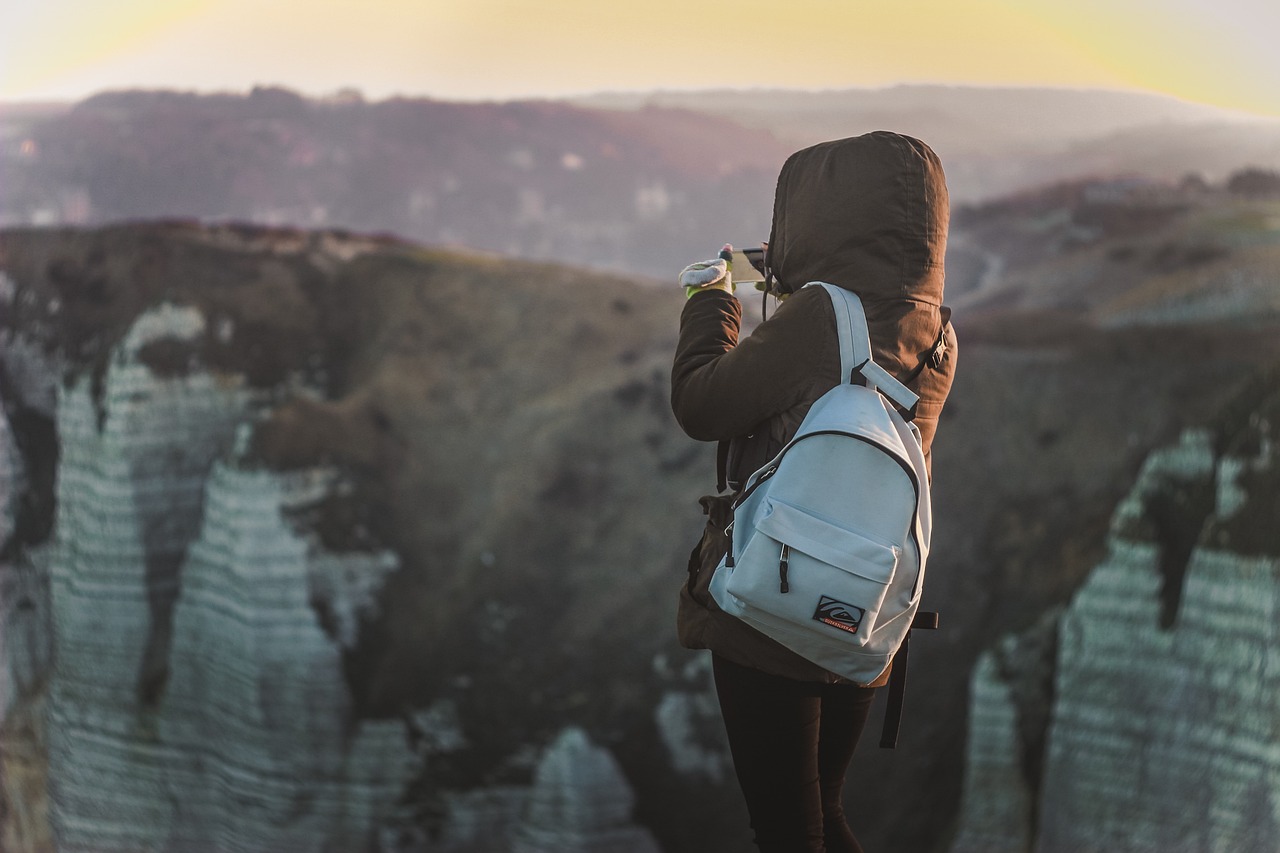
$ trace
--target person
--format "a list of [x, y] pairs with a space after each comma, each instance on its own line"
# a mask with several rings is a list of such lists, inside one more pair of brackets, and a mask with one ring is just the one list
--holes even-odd
[[780, 300], [777, 311], [740, 342], [742, 307], [735, 293], [728, 245], [719, 258], [688, 266], [680, 277], [687, 294], [672, 371], [672, 409], [680, 426], [694, 439], [719, 442], [718, 463], [730, 492], [700, 499], [708, 524], [690, 559], [688, 581], [682, 586], [677, 626], [683, 646], [711, 650], [714, 680], [734, 765], [758, 848], [765, 853], [809, 851], [840, 853], [862, 850], [844, 815], [843, 784], [876, 689], [887, 681], [888, 672], [871, 684], [853, 684], [806, 660], [716, 607], [707, 586], [726, 549], [732, 495], [749, 475], [774, 457], [795, 433], [813, 401], [839, 382], [840, 362], [834, 310], [825, 291], [803, 285], [819, 280], [855, 291], [864, 304], [875, 360], [921, 396], [915, 418], [927, 462], [939, 416], [954, 376], [958, 345], [942, 302], [949, 209], [944, 173], [937, 157], [924, 142], [896, 133], [881, 131], [804, 148], [787, 158], [778, 178], [770, 238], [765, 247], [766, 289]]

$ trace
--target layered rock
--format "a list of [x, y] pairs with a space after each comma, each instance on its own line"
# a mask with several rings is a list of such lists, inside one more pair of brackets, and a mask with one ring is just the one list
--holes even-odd
[[[48, 819], [48, 766], [45, 712], [51, 651], [48, 580], [41, 554], [30, 554], [14, 560], [0, 555], [0, 849], [41, 853], [54, 850]], [[0, 472], [0, 492], [6, 488], [14, 471]], [[5, 422], [0, 417], [0, 438]]]
[[591, 743], [585, 732], [576, 728], [567, 728], [551, 745], [537, 767], [532, 788], [512, 852], [517, 853], [658, 853], [657, 844], [648, 832], [630, 824], [634, 797], [615, 759], [605, 750]]
[[[1151, 453], [1133, 490], [1114, 512], [1107, 558], [1094, 570], [1060, 619], [1053, 688], [1050, 720], [1043, 754], [1031, 755], [1038, 772], [1026, 775], [1028, 739], [1019, 727], [1033, 701], [1024, 675], [999, 668], [1000, 650], [985, 655], [973, 678], [964, 812], [952, 851], [1000, 850], [1043, 853], [1064, 851], [1225, 850], [1259, 853], [1280, 848], [1280, 542], [1274, 515], [1280, 480], [1273, 430], [1278, 407], [1273, 377], [1264, 377], [1210, 429], [1186, 431], [1176, 445]], [[1003, 650], [1028, 642], [1026, 635], [1005, 641]]]
[[1032, 796], [1022, 771], [1023, 751], [1017, 736], [1017, 709], [1010, 684], [1000, 676], [995, 652], [987, 652], [981, 656], [972, 676], [964, 785], [959, 832], [951, 849], [952, 853], [1026, 853], [1030, 849]]
[[[513, 848], [650, 851], [656, 842], [629, 819], [635, 795], [616, 758], [598, 747], [549, 751], [557, 773], [536, 783], [540, 751], [574, 714], [623, 743], [633, 726], [652, 726], [653, 704], [625, 704], [636, 692], [655, 695], [651, 648], [634, 642], [654, 606], [636, 593], [682, 546], [645, 527], [620, 530], [615, 512], [584, 512], [613, 488], [616, 469], [665, 470], [664, 489], [677, 487], [690, 455], [661, 434], [670, 420], [653, 351], [658, 311], [629, 300], [632, 290], [583, 274], [548, 294], [561, 270], [525, 282], [504, 266], [358, 237], [174, 225], [81, 232], [0, 233], [0, 390], [5, 416], [0, 422], [0, 690], [0, 826], [5, 850], [499, 850]], [[597, 530], [611, 531], [610, 554], [646, 554], [644, 565], [601, 570]], [[545, 329], [583, 299], [593, 306], [566, 336]], [[620, 429], [646, 459], [607, 457]], [[578, 653], [598, 622], [620, 629]]]
[[563, 729], [537, 756], [530, 785], [498, 785], [467, 791], [450, 792], [444, 799], [444, 817], [433, 839], [423, 839], [414, 849], [442, 853], [655, 853], [660, 849], [650, 833], [632, 822], [634, 795], [614, 756], [606, 749], [595, 744], [583, 729], [572, 726]]
[[[206, 370], [162, 378], [138, 358], [145, 346], [202, 335], [205, 321], [196, 309], [165, 305], [142, 315], [116, 350], [99, 388], [85, 376], [61, 391], [56, 408], [59, 458], [53, 543], [23, 552], [20, 565], [5, 565], [5, 740], [6, 832], [20, 850], [50, 833], [39, 826], [46, 759], [52, 835], [59, 850], [371, 850], [378, 824], [400, 798], [410, 770], [402, 723], [354, 721], [340, 658], [379, 583], [397, 562], [388, 552], [331, 553], [290, 520], [339, 488], [334, 475], [315, 469], [290, 474], [244, 469], [236, 462], [236, 431], [243, 433], [263, 400], [238, 377]], [[0, 442], [8, 482], [22, 478], [17, 455]], [[49, 625], [37, 624], [40, 582], [49, 586]], [[41, 642], [57, 649], [52, 666]]]
[[[156, 717], [156, 738], [173, 757], [163, 776], [168, 801], [176, 804], [167, 845], [176, 851], [212, 845], [218, 850], [371, 850], [375, 831], [401, 797], [412, 766], [400, 721], [353, 721], [350, 696], [342, 676], [340, 638], [328, 636], [319, 621], [309, 578], [319, 565], [331, 577], [340, 561], [349, 574], [375, 580], [397, 565], [390, 555], [353, 554], [342, 557], [320, 552], [287, 524], [289, 509], [322, 499], [332, 486], [328, 478], [317, 472], [282, 475], [217, 464], [208, 481], [203, 528], [183, 568], [183, 591], [175, 612], [172, 657], [182, 665], [175, 667]], [[329, 580], [330, 601], [345, 600], [345, 590]]]
[[[51, 676], [49, 711], [49, 756], [55, 832], [61, 849], [160, 849], [172, 827], [172, 804], [158, 794], [172, 754], [156, 739], [154, 710], [164, 686], [181, 561], [201, 522], [205, 475], [213, 460], [229, 449], [237, 421], [246, 415], [242, 391], [205, 373], [190, 379], [159, 380], [135, 357], [143, 345], [162, 338], [189, 336], [203, 324], [195, 312], [169, 307], [141, 317], [108, 370], [97, 400], [87, 376], [61, 393], [57, 416], [59, 448], [55, 534], [50, 561], [53, 635], [57, 658]], [[112, 786], [100, 785], [104, 777], [117, 780]]]
[[[55, 371], [39, 349], [0, 331], [0, 440], [0, 849], [43, 853], [55, 849], [49, 821], [46, 707], [53, 644], [50, 615], [49, 549], [40, 545], [47, 533], [47, 525], [30, 517], [43, 515], [46, 489], [50, 489], [55, 459], [33, 460], [26, 458], [48, 450], [29, 435], [20, 435], [14, 425], [44, 427], [49, 433], [56, 408]], [[0, 272], [0, 307], [8, 308], [16, 292], [13, 282]]]
[[[1040, 851], [1157, 849], [1271, 851], [1280, 845], [1280, 554], [1274, 540], [1261, 550], [1231, 540], [1232, 523], [1253, 515], [1259, 524], [1274, 525], [1273, 508], [1279, 477], [1266, 419], [1257, 419], [1255, 456], [1217, 461], [1207, 435], [1192, 433], [1176, 448], [1152, 455], [1134, 492], [1117, 511], [1110, 555], [1082, 588], [1063, 619], [1054, 712], [1037, 845]], [[1177, 565], [1179, 542], [1166, 534], [1166, 525], [1195, 541], [1184, 567]], [[1195, 494], [1207, 490], [1214, 510], [1208, 519], [1196, 508]], [[1251, 492], [1242, 504], [1240, 489]]]
[[[681, 773], [719, 783], [731, 775], [731, 763], [721, 721], [719, 707], [714, 690], [709, 653], [700, 653], [674, 673], [666, 658], [660, 658], [654, 668], [681, 688], [666, 690], [654, 711], [655, 722], [672, 766]], [[708, 731], [715, 732], [713, 737], [706, 737]]]

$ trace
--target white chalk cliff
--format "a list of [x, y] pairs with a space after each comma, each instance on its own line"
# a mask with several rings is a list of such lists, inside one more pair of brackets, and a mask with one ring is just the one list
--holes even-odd
[[1133, 490], [1114, 513], [1108, 552], [1060, 618], [1056, 655], [1044, 659], [1055, 670], [1050, 721], [1039, 778], [1027, 779], [1028, 742], [1018, 716], [1027, 710], [1014, 699], [1019, 675], [997, 665], [1022, 639], [1015, 636], [982, 658], [973, 677], [964, 807], [952, 853], [1004, 851], [1011, 853], [1079, 853], [1163, 850], [1267, 853], [1280, 849], [1280, 551], [1275, 512], [1280, 476], [1269, 406], [1217, 431], [1188, 430], [1176, 445], [1151, 453]]
[[533, 784], [512, 849], [513, 853], [659, 853], [657, 843], [648, 832], [631, 825], [634, 798], [616, 761], [607, 751], [593, 744], [582, 729], [571, 727], [563, 731], [545, 753], [536, 770]]
[[289, 525], [285, 516], [292, 507], [322, 498], [330, 484], [321, 471], [289, 475], [238, 469], [232, 460], [236, 428], [250, 419], [254, 398], [235, 377], [201, 373], [160, 379], [135, 357], [147, 342], [196, 334], [204, 322], [194, 310], [165, 306], [141, 317], [112, 360], [97, 404], [86, 379], [62, 392], [56, 412], [60, 448], [55, 538], [48, 550], [53, 656], [47, 699], [48, 780], [53, 832], [59, 850], [218, 849], [313, 849], [329, 841], [344, 849], [365, 848], [380, 815], [393, 806], [407, 776], [403, 727], [397, 723], [352, 724], [339, 659], [340, 641], [324, 633], [311, 600], [313, 575], [329, 578], [330, 595], [341, 600], [345, 591], [332, 583], [335, 562], [347, 562], [350, 575], [374, 579], [395, 565], [388, 555], [331, 556]]
[[[327, 547], [314, 526], [318, 506], [348, 487], [340, 471], [321, 465], [268, 470], [247, 451], [255, 425], [283, 399], [320, 394], [300, 379], [283, 387], [252, 386], [243, 375], [191, 362], [181, 370], [159, 369], [143, 355], [148, 347], [181, 347], [207, 334], [206, 319], [197, 307], [162, 302], [137, 316], [100, 371], [74, 370], [23, 335], [0, 334], [0, 661], [0, 849], [20, 851], [211, 851], [316, 851], [537, 850], [654, 853], [656, 841], [631, 822], [633, 792], [611, 754], [571, 728], [542, 753], [529, 743], [531, 783], [444, 792], [443, 830], [434, 838], [406, 819], [405, 801], [414, 781], [432, 773], [431, 760], [465, 744], [447, 702], [389, 717], [359, 714], [347, 677], [347, 653], [358, 644], [361, 625], [377, 620], [378, 592], [401, 563], [390, 549]], [[32, 532], [33, 501], [46, 500], [47, 530]], [[15, 293], [0, 286], [0, 308]], [[22, 447], [43, 436], [49, 448]]]

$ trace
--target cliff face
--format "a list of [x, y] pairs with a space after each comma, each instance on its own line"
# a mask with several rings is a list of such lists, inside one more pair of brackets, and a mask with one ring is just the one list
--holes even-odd
[[[681, 294], [593, 274], [337, 233], [155, 223], [97, 229], [0, 232], [0, 466], [3, 720], [0, 759], [5, 847], [81, 845], [91, 836], [160, 849], [203, 836], [229, 849], [322, 836], [392, 849], [500, 849], [550, 838], [522, 836], [543, 779], [592, 796], [597, 816], [574, 825], [648, 844], [617, 818], [634, 795], [634, 818], [672, 853], [749, 845], [746, 816], [732, 774], [704, 658], [675, 647], [673, 598], [701, 522], [696, 499], [713, 488], [713, 450], [682, 437], [668, 412], [667, 378]], [[940, 431], [934, 468], [935, 544], [925, 605], [944, 610], [944, 630], [917, 643], [901, 748], [889, 754], [868, 739], [854, 772], [884, 780], [872, 790], [852, 786], [849, 808], [868, 847], [928, 852], [944, 842], [960, 797], [963, 697], [979, 651], [1069, 599], [1100, 559], [1109, 516], [1151, 447], [1210, 417], [1247, 371], [1280, 355], [1271, 291], [1244, 287], [1245, 316], [1202, 323], [1154, 307], [1210, 288], [1232, 269], [1274, 270], [1274, 206], [1205, 197], [1179, 214], [1142, 196], [1098, 209], [1075, 190], [978, 215], [975, 258], [1002, 257], [956, 295], [964, 361]], [[988, 784], [1025, 782], [1022, 802], [1036, 808], [1052, 686], [1052, 631], [1030, 650], [1014, 643], [984, 669], [1005, 706], [989, 714]], [[566, 729], [579, 728], [594, 746], [564, 750], [581, 768], [539, 777], [539, 766]]]
[[[1280, 845], [1280, 704], [1277, 612], [1280, 607], [1280, 538], [1275, 523], [1280, 471], [1273, 437], [1280, 406], [1273, 372], [1257, 380], [1210, 429], [1187, 431], [1178, 443], [1153, 453], [1113, 517], [1106, 559], [1093, 571], [1059, 621], [1056, 644], [1029, 652], [1036, 665], [1002, 672], [998, 662], [1013, 649], [1030, 649], [1030, 636], [1013, 637], [983, 659], [973, 678], [966, 804], [954, 851], [1134, 851], [1151, 849], [1269, 851]], [[1048, 738], [1037, 743], [1018, 728], [1038, 700], [1051, 699], [1051, 716], [1032, 728]], [[1053, 685], [1030, 686], [1034, 670], [1054, 672]], [[1043, 770], [1031, 775], [1018, 772], [1030, 760]]]
[[322, 839], [340, 849], [359, 849], [394, 803], [408, 776], [404, 729], [399, 724], [354, 721], [340, 663], [341, 644], [324, 634], [311, 598], [323, 584], [332, 613], [360, 607], [360, 585], [375, 582], [396, 564], [388, 555], [334, 555], [287, 525], [287, 514], [324, 498], [334, 485], [318, 471], [283, 475], [236, 469], [233, 443], [238, 424], [247, 429], [256, 394], [235, 377], [199, 372], [183, 377], [158, 378], [137, 356], [156, 341], [189, 341], [204, 331], [203, 317], [194, 309], [162, 306], [139, 317], [110, 358], [96, 403], [87, 377], [60, 390], [57, 406], [58, 470], [53, 541], [31, 556], [48, 571], [53, 666], [48, 670], [47, 729], [48, 786], [53, 833], [59, 850], [214, 849], [307, 849]]
[[[464, 599], [443, 580], [431, 596], [424, 581], [450, 572], [460, 546], [432, 537], [457, 529], [445, 508], [401, 536], [385, 516], [396, 503], [396, 479], [379, 466], [404, 466], [400, 442], [435, 442], [444, 453], [413, 456], [430, 474], [409, 484], [447, 501], [463, 493], [449, 481], [476, 475], [452, 454], [477, 399], [458, 392], [431, 408], [434, 430], [407, 429], [404, 400], [368, 401], [397, 378], [382, 359], [406, 358], [414, 337], [329, 338], [311, 300], [298, 289], [336, 287], [345, 264], [366, 253], [428, 277], [433, 268], [396, 248], [350, 238], [320, 238], [309, 247], [295, 235], [172, 229], [157, 243], [154, 229], [124, 229], [107, 235], [49, 234], [4, 240], [6, 326], [0, 339], [0, 479], [3, 726], [0, 730], [0, 822], [5, 850], [325, 850], [422, 849], [415, 826], [456, 827], [473, 815], [464, 774], [446, 767], [476, 748], [518, 781], [536, 766], [513, 758], [516, 744], [531, 752], [541, 770], [490, 848], [654, 850], [653, 838], [630, 823], [633, 792], [611, 755], [579, 734], [537, 758], [563, 724], [526, 699], [528, 726], [497, 737], [460, 723], [455, 708], [473, 702], [462, 676], [470, 661], [436, 669], [440, 660], [518, 618], [518, 604], [485, 587], [480, 611], [426, 621]], [[387, 310], [416, 323], [400, 299], [439, 297], [406, 289], [367, 298], [346, 317]], [[202, 258], [196, 281], [181, 279], [189, 255], [212, 251], [224, 267], [247, 264], [219, 285]], [[432, 363], [414, 354], [416, 395], [431, 394], [430, 377], [458, 389], [463, 376], [431, 377]], [[404, 555], [418, 563], [409, 607], [388, 592], [406, 575]], [[433, 544], [439, 561], [426, 568], [410, 542], [418, 534]], [[501, 504], [473, 497], [473, 511], [507, 524]], [[573, 821], [523, 819], [540, 809], [570, 808]], [[555, 487], [516, 468], [511, 489]], [[611, 386], [608, 366], [590, 394], [633, 393]], [[484, 550], [471, 557], [479, 570], [491, 569], [499, 557]], [[457, 629], [478, 614], [485, 625], [460, 638]], [[543, 827], [527, 844], [515, 836], [524, 825]], [[534, 385], [514, 395], [527, 404], [545, 389]], [[150, 268], [121, 275], [119, 265], [140, 260]], [[471, 760], [468, 773], [495, 773], [495, 767]], [[264, 263], [275, 284], [253, 280]], [[411, 640], [393, 630], [417, 621]], [[69, 267], [88, 258], [96, 274]], [[566, 483], [569, 498], [591, 484]], [[569, 357], [565, 371], [592, 369]]]
[[[987, 712], [962, 713], [982, 651], [1003, 648], [1004, 634], [1021, 634], [1067, 603], [1106, 554], [1110, 515], [1129, 491], [1149, 451], [1212, 421], [1259, 365], [1277, 361], [1275, 285], [1280, 233], [1274, 227], [1275, 203], [1235, 204], [1150, 188], [1084, 184], [1056, 188], [956, 214], [954, 234], [987, 255], [988, 264], [971, 289], [952, 294], [953, 269], [948, 258], [948, 288], [961, 336], [961, 366], [939, 430], [934, 470], [935, 540], [924, 604], [942, 612], [943, 629], [913, 644], [912, 681], [927, 698], [908, 698], [904, 731], [919, 762], [934, 769], [933, 785], [916, 785], [877, 802], [867, 813], [896, 812], [895, 830], [883, 839], [893, 849], [949, 844], [950, 825], [931, 840], [913, 840], [920, 812], [951, 815], [972, 788], [964, 782], [966, 724], [980, 725]], [[1008, 779], [1040, 779], [1046, 708], [1052, 697], [1052, 666], [1022, 654], [1020, 639], [1010, 655], [998, 650], [991, 669], [1012, 685], [1018, 753], [999, 760]], [[896, 756], [861, 755], [862, 767], [893, 775], [908, 760], [900, 749]], [[1227, 301], [1211, 299], [1229, 279], [1245, 282]], [[1033, 644], [1049, 653], [1057, 643], [1038, 638]], [[1034, 809], [1039, 797], [1030, 782], [1026, 799]], [[1191, 305], [1211, 307], [1198, 318]], [[994, 742], [983, 760], [996, 761]]]

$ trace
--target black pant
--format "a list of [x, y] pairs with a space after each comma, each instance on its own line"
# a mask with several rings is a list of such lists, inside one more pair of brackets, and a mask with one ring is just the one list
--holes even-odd
[[757, 847], [764, 853], [859, 853], [863, 850], [845, 820], [842, 801], [844, 778], [873, 701], [875, 689], [852, 685], [803, 682], [766, 674], [713, 655], [713, 673], [737, 776], [745, 798]]

